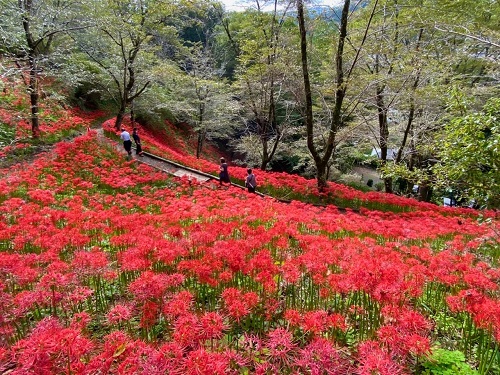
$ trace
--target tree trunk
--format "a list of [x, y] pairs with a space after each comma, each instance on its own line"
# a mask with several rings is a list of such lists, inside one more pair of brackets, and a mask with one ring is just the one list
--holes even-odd
[[322, 156], [314, 144], [314, 129], [313, 106], [311, 86], [308, 65], [307, 42], [307, 33], [305, 24], [303, 0], [297, 0], [297, 6], [298, 20], [301, 45], [301, 53], [302, 69], [304, 85], [304, 95], [305, 101], [304, 106], [305, 122], [307, 134], [307, 142], [308, 148], [315, 162], [318, 188], [321, 192], [327, 187], [327, 164], [334, 151], [336, 134], [342, 123], [342, 104], [346, 93], [346, 89], [344, 80], [343, 61], [344, 45], [347, 35], [347, 29], [350, 0], [345, 0], [344, 2], [339, 30], [340, 30], [335, 62], [336, 68], [336, 80], [335, 101], [328, 139]]
[[32, 128], [32, 138], [39, 138], [39, 119], [38, 115], [39, 109], [38, 104], [39, 100], [38, 83], [38, 65], [37, 60], [41, 46], [41, 40], [36, 41], [31, 31], [31, 15], [33, 11], [33, 0], [28, 0], [24, 2], [18, 2], [18, 5], [23, 14], [22, 22], [25, 36], [28, 47], [28, 51], [29, 77], [28, 90], [30, 97], [31, 120]]
[[115, 123], [115, 128], [117, 131], [120, 130], [125, 116], [125, 107], [122, 106], [118, 112], [117, 115]]
[[419, 201], [428, 202], [430, 201], [432, 190], [427, 184], [421, 184], [419, 187], [418, 199]]
[[[378, 86], [377, 88], [376, 101], [378, 114], [379, 128], [379, 140], [381, 151], [381, 160], [383, 164], [387, 164], [388, 150], [388, 144], [389, 130], [388, 126], [387, 113], [388, 109], [385, 104], [384, 99], [384, 86]], [[384, 180], [385, 193], [393, 193], [392, 182], [392, 178], [386, 177]]]
[[261, 163], [260, 169], [264, 171], [265, 171], [269, 162], [267, 146], [267, 141], [263, 140], [262, 144], [263, 144]]
[[199, 129], [197, 133], [197, 144], [196, 155], [197, 159], [199, 159], [201, 155], [202, 150], [204, 143], [206, 131], [203, 129]]
[[317, 173], [316, 174], [318, 189], [321, 193], [322, 192], [326, 189], [327, 185], [328, 171], [327, 164], [326, 162], [322, 162], [318, 164], [316, 164]]
[[33, 56], [29, 56], [30, 71], [29, 72], [29, 84], [28, 89], [30, 96], [31, 119], [32, 133], [32, 138], [38, 138], [40, 134], [39, 125], [39, 117], [38, 115], [39, 111], [39, 107], [38, 102], [39, 102], [38, 79], [37, 75], [38, 73], [38, 69], [36, 59], [37, 58]]

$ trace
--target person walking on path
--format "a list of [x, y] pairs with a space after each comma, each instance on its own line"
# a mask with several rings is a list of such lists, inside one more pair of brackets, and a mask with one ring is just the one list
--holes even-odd
[[230, 183], [230, 179], [228, 171], [228, 166], [224, 158], [222, 157], [220, 160], [220, 168], [219, 166], [220, 171], [219, 176], [221, 186], [224, 183], [222, 182], [229, 183]]
[[121, 129], [121, 133], [120, 138], [122, 139], [124, 148], [127, 152], [130, 157], [132, 153], [131, 149], [132, 145], [132, 143], [131, 138], [129, 133], [122, 127]]
[[255, 175], [253, 173], [251, 168], [247, 169], [247, 176], [245, 181], [245, 185], [248, 189], [248, 192], [253, 193], [255, 193], [256, 186], [257, 184]]
[[138, 128], [134, 127], [132, 136], [135, 142], [136, 146], [136, 155], [143, 156], [143, 154], [141, 140], [138, 134]]

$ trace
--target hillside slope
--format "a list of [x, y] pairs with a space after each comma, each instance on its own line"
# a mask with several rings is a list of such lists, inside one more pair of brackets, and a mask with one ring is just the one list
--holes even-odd
[[[284, 174], [258, 172], [259, 187], [271, 192], [321, 201], [322, 208], [294, 200], [289, 204], [251, 194], [235, 188], [213, 189], [186, 179], [178, 179], [124, 157], [113, 144], [100, 141], [92, 130], [70, 142], [58, 143], [53, 153], [41, 154], [34, 162], [0, 170], [0, 372], [24, 373], [119, 374], [245, 374], [250, 373], [419, 374], [433, 366], [454, 366], [469, 374], [475, 366], [482, 374], [498, 374], [500, 327], [498, 219], [490, 212], [482, 220], [472, 211], [446, 209], [381, 194], [365, 194], [334, 184], [325, 197], [317, 194], [314, 182]], [[150, 151], [212, 174], [217, 170], [217, 164], [176, 151], [141, 128], [143, 142]], [[361, 212], [346, 211], [325, 203], [355, 201]], [[244, 178], [244, 168], [232, 166], [230, 171], [236, 179]], [[103, 126], [113, 136], [108, 123]]]

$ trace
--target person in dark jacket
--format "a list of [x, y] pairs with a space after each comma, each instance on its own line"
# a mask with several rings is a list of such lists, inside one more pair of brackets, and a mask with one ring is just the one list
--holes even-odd
[[228, 171], [228, 166], [224, 158], [222, 157], [220, 160], [220, 164], [219, 171], [220, 169], [219, 177], [221, 186], [222, 185], [224, 181], [226, 183], [230, 183], [230, 179]]
[[251, 168], [247, 169], [247, 176], [245, 181], [245, 185], [248, 189], [248, 192], [255, 193], [256, 186], [257, 184], [255, 175], [253, 173]]
[[141, 140], [138, 134], [138, 128], [135, 128], [134, 127], [132, 136], [135, 142], [136, 146], [136, 155], [143, 156], [143, 154]]

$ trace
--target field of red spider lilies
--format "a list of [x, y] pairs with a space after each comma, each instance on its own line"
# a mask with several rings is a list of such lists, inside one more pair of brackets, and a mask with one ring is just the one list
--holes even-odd
[[[262, 189], [295, 196], [356, 202], [357, 211], [339, 210], [333, 205], [312, 206], [295, 200], [288, 204], [249, 194], [232, 186], [226, 190], [168, 176], [125, 157], [91, 131], [69, 142], [59, 143], [53, 153], [44, 154], [28, 165], [18, 165], [0, 171], [0, 373], [19, 374], [380, 374], [470, 374], [498, 374], [500, 370], [500, 319], [498, 219], [493, 212], [446, 209], [378, 193], [365, 194], [334, 184], [320, 197], [313, 182], [290, 175], [256, 172]], [[216, 172], [217, 165], [174, 150], [141, 128], [145, 149], [205, 171]], [[243, 179], [245, 169], [231, 166], [232, 177]]]

